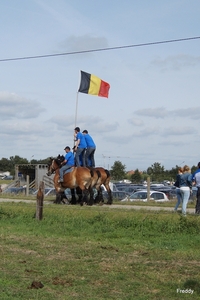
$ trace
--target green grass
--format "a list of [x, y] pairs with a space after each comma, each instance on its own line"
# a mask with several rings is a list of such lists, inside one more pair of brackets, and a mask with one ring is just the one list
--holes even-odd
[[[120, 209], [111, 209], [107, 207], [88, 207], [56, 205], [49, 205], [44, 207], [44, 216], [42, 221], [38, 221], [33, 218], [35, 211], [35, 204], [0, 203], [0, 247], [1, 251], [0, 270], [0, 281], [1, 299], [110, 299], [140, 299], [188, 299], [189, 295], [177, 293], [177, 289], [191, 289], [195, 292], [189, 296], [193, 299], [200, 299], [199, 253], [200, 235], [200, 218], [196, 216], [181, 217], [176, 214], [165, 212], [136, 211]], [[39, 289], [30, 288], [34, 281], [43, 283], [44, 287]]]
[[0, 185], [5, 184], [9, 185], [10, 184], [15, 180], [0, 180]]

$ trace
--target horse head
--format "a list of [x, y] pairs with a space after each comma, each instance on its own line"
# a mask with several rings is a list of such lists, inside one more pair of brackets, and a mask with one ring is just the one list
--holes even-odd
[[64, 156], [59, 154], [57, 157], [57, 158], [50, 157], [50, 159], [48, 163], [48, 170], [47, 175], [50, 176], [51, 176], [51, 174], [55, 173], [55, 172], [59, 167], [60, 169], [61, 164], [64, 160], [65, 159]]
[[55, 162], [56, 162], [59, 167], [60, 165], [65, 159], [65, 157], [64, 156], [59, 154], [55, 160]]

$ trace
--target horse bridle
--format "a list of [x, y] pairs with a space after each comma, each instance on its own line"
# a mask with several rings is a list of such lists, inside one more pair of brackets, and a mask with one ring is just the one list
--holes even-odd
[[[51, 174], [53, 174], [57, 171], [56, 170], [60, 168], [60, 166], [59, 166], [56, 168], [51, 167]], [[52, 161], [53, 163], [54, 158]], [[52, 166], [52, 162], [51, 165], [49, 166]]]

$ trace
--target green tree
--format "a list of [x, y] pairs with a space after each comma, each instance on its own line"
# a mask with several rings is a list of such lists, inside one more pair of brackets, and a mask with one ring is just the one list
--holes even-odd
[[112, 166], [110, 171], [111, 175], [114, 180], [120, 180], [124, 179], [124, 178], [126, 174], [126, 170], [125, 172], [126, 166], [124, 165], [119, 161], [115, 161], [113, 166]]
[[31, 160], [31, 164], [48, 164], [49, 160], [49, 158], [45, 158], [47, 159], [42, 159], [38, 160], [34, 159]]
[[194, 173], [198, 168], [198, 166], [193, 165], [191, 168], [191, 173]]
[[161, 164], [157, 162], [155, 162], [155, 163], [151, 165], [152, 166], [147, 169], [147, 173], [150, 177], [151, 175], [151, 180], [154, 181], [162, 181], [164, 178], [165, 173], [164, 166], [161, 166]]
[[0, 171], [6, 172], [4, 171], [9, 171], [9, 169], [10, 165], [9, 167], [10, 161], [6, 158], [2, 158], [0, 161]]
[[134, 174], [131, 175], [131, 182], [134, 183], [140, 183], [142, 179], [142, 176], [138, 169], [136, 169], [134, 173]]

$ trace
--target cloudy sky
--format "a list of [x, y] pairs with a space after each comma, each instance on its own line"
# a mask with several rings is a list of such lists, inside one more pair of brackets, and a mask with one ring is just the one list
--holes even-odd
[[[97, 144], [96, 156], [96, 165], [110, 168], [117, 159], [126, 165], [126, 170], [138, 169], [145, 170], [155, 162], [159, 162], [167, 169], [183, 164], [194, 165], [199, 161], [200, 128], [199, 124], [200, 114], [200, 39], [133, 47], [143, 44], [196, 37], [200, 37], [200, 0], [170, 0], [166, 1], [154, 0], [104, 0], [100, 1], [88, 0], [1, 0], [0, 5], [0, 126], [0, 158], [18, 155], [29, 160], [33, 157], [38, 160], [64, 153], [64, 147], [68, 145], [72, 148], [75, 120], [77, 115], [77, 124], [82, 130], [87, 129]], [[80, 84], [80, 70], [93, 74], [110, 83], [109, 99], [76, 92]], [[119, 49], [82, 53], [80, 51], [110, 48], [123, 47]], [[7, 59], [43, 56], [39, 58], [8, 60]], [[76, 101], [78, 103], [76, 115]], [[64, 53], [67, 55], [55, 55]]]

